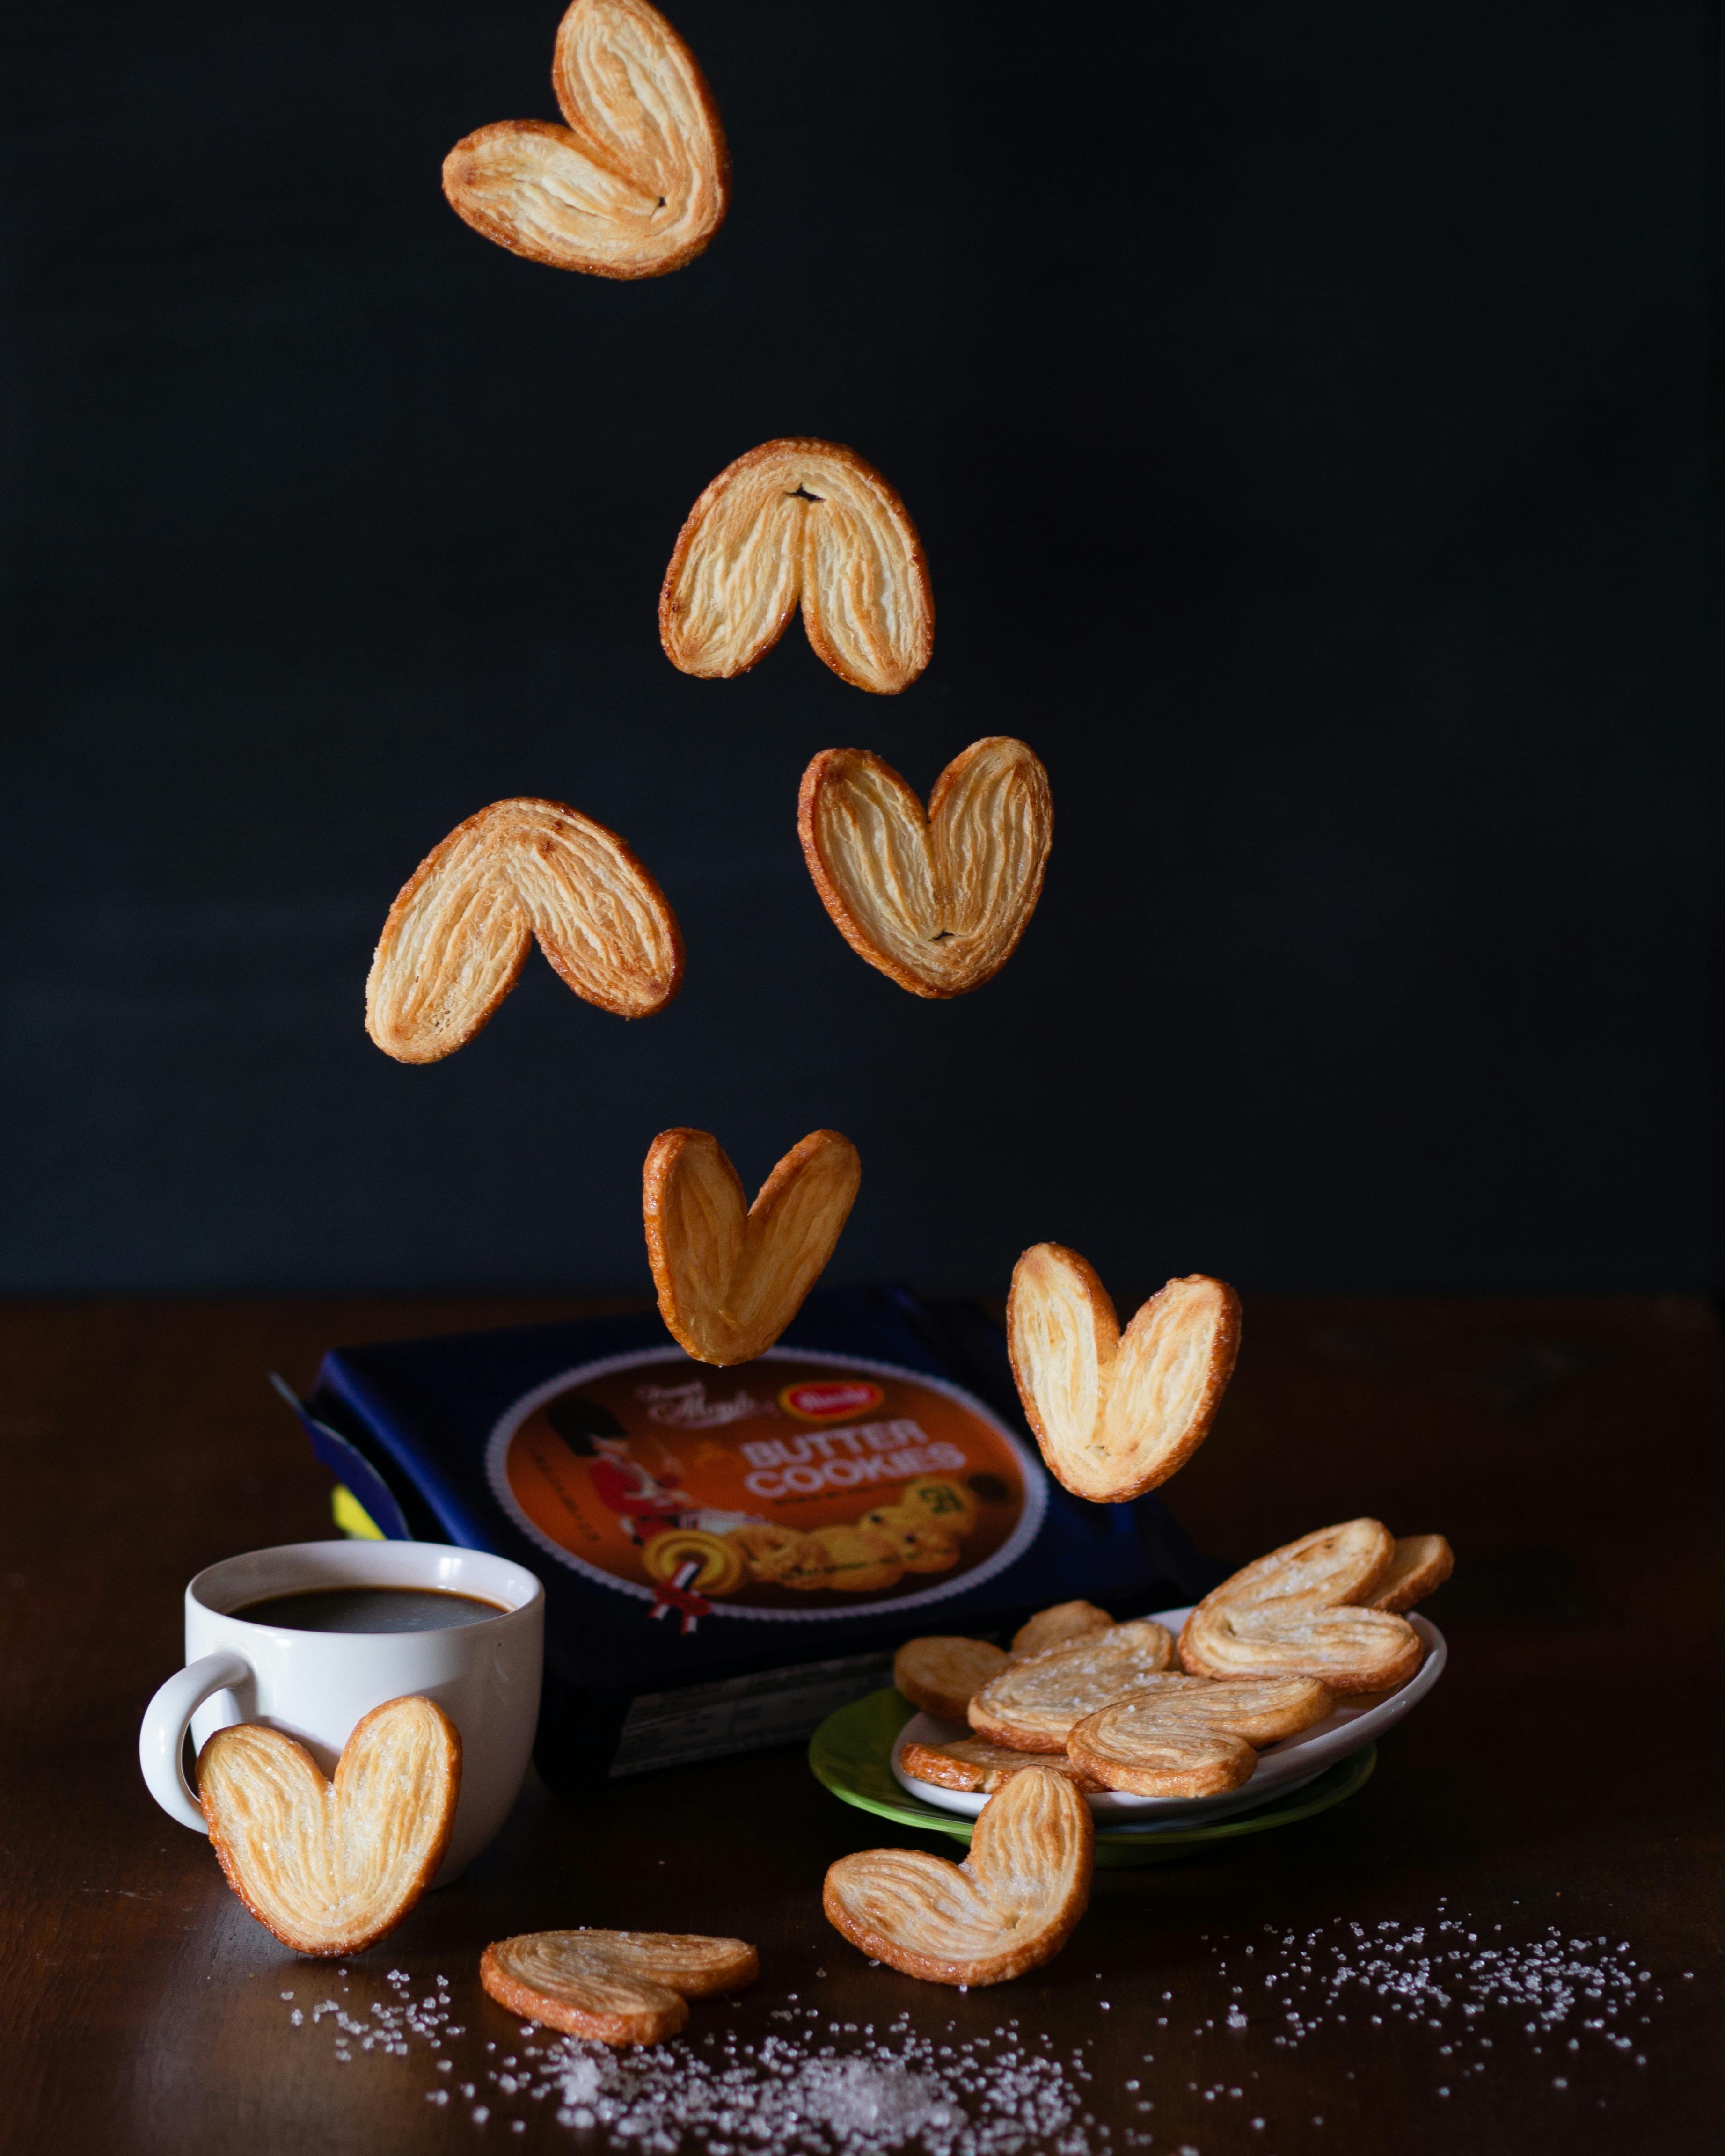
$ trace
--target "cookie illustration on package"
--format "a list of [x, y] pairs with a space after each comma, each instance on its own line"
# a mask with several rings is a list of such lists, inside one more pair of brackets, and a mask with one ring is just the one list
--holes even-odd
[[975, 1399], [930, 1375], [777, 1348], [724, 1370], [693, 1365], [676, 1350], [649, 1350], [578, 1369], [524, 1403], [494, 1435], [487, 1463], [495, 1494], [540, 1549], [583, 1575], [640, 1601], [643, 1618], [673, 1615], [685, 1631], [707, 1616], [783, 1620], [920, 1605], [976, 1585], [1012, 1563], [1033, 1539], [1046, 1497], [1027, 1449]]

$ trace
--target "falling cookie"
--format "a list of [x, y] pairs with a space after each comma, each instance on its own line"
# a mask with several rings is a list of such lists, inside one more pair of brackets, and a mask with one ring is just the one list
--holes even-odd
[[683, 947], [677, 921], [657, 884], [622, 838], [566, 804], [534, 798], [500, 800], [464, 821], [426, 857], [391, 906], [367, 985], [367, 1030], [377, 1045], [398, 1061], [419, 1064], [439, 1060], [465, 1045], [485, 1025], [513, 988], [534, 938], [560, 978], [582, 998], [622, 1017], [641, 1017], [663, 1009], [681, 984]]
[[1039, 901], [1052, 839], [1052, 798], [1045, 767], [1025, 743], [1004, 736], [977, 741], [945, 767], [931, 793], [927, 814], [913, 789], [880, 757], [861, 749], [829, 749], [814, 757], [804, 773], [799, 795], [798, 828], [807, 865], [824, 906], [853, 951], [900, 986], [926, 998], [951, 998], [991, 980], [1011, 957]]
[[1174, 1640], [1165, 1627], [1151, 1620], [1138, 1620], [1081, 1639], [1070, 1645], [1011, 1663], [978, 1690], [969, 1703], [966, 1716], [974, 1731], [986, 1739], [1019, 1751], [1064, 1753], [1071, 1728], [1091, 1713], [1138, 1688], [1146, 1678], [1168, 1669], [1174, 1660]]
[[1009, 1349], [1020, 1400], [1050, 1471], [1074, 1495], [1097, 1502], [1125, 1502], [1157, 1487], [1184, 1465], [1207, 1436], [1233, 1370], [1240, 1338], [1239, 1298], [1227, 1284], [1199, 1274], [1172, 1281], [1145, 1303], [1122, 1334], [1113, 1304], [1093, 1268], [1075, 1250], [1045, 1242], [1024, 1251], [1014, 1269], [1007, 1312]]
[[1301, 1537], [1249, 1564], [1212, 1591], [1188, 1617], [1178, 1640], [1181, 1664], [1191, 1674], [1218, 1679], [1301, 1675], [1317, 1678], [1338, 1695], [1390, 1690], [1418, 1671], [1425, 1651], [1419, 1635], [1403, 1616], [1368, 1606], [1394, 1563], [1396, 1543], [1380, 1522], [1363, 1517]]
[[877, 471], [844, 445], [801, 437], [766, 442], [727, 466], [703, 491], [681, 528], [659, 600], [659, 626], [664, 650], [680, 671], [705, 678], [730, 678], [751, 670], [779, 640], [799, 602], [809, 642], [824, 663], [850, 684], [880, 695], [900, 693], [925, 669], [932, 649], [933, 611], [927, 569], [915, 527], [899, 495]]
[[894, 1686], [916, 1707], [944, 1719], [963, 1722], [971, 1699], [991, 1679], [1008, 1666], [1009, 1658], [1001, 1649], [988, 1642], [968, 1637], [937, 1635], [916, 1638], [901, 1645], [894, 1657]]
[[295, 1952], [324, 1958], [357, 1953], [393, 1931], [418, 1903], [443, 1860], [454, 1819], [460, 1784], [461, 1746], [458, 1732], [440, 1707], [424, 1697], [406, 1697], [384, 1703], [365, 1716], [351, 1732], [331, 1782], [304, 1746], [272, 1727], [245, 1723], [218, 1730], [203, 1745], [197, 1766], [198, 1795], [227, 1881], [253, 1916]]
[[1049, 1961], [1063, 1947], [1087, 1905], [1094, 1863], [1094, 1826], [1085, 1797], [1067, 1777], [1043, 1766], [1014, 1774], [977, 1818], [968, 1859], [957, 1865], [916, 1850], [874, 1850], [839, 1859], [827, 1872], [823, 1904], [829, 1921], [864, 1953], [912, 1977], [968, 1988], [1007, 1981]]
[[488, 1945], [480, 1963], [481, 1983], [488, 1994], [514, 2014], [573, 2036], [614, 2046], [655, 2045], [677, 2033], [687, 2023], [687, 2000], [742, 1989], [759, 1974], [757, 1948], [738, 1939], [669, 1933], [578, 1929], [517, 1935]]
[[844, 1135], [828, 1129], [810, 1133], [779, 1161], [748, 1208], [735, 1168], [714, 1136], [699, 1130], [677, 1129], [661, 1133], [648, 1152], [644, 1173], [644, 1213], [649, 1260], [664, 1322], [686, 1353], [696, 1360], [722, 1367], [750, 1360], [772, 1346], [794, 1317], [833, 1252], [860, 1186], [860, 1166], [855, 1149]]
[[567, 126], [532, 120], [496, 122], [463, 138], [444, 161], [443, 192], [459, 216], [482, 235], [521, 256], [552, 267], [624, 280], [654, 277], [677, 270], [703, 251], [724, 219], [731, 189], [728, 154], [716, 105], [691, 51], [665, 19], [644, 0], [573, 0], [557, 29], [552, 85]]

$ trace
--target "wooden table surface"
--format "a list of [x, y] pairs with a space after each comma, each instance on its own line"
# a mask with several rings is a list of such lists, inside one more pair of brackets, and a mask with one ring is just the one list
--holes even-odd
[[[845, 1851], [914, 1838], [834, 1800], [791, 1749], [635, 1779], [577, 1803], [531, 1788], [498, 1845], [340, 1979], [280, 1949], [226, 1890], [208, 1845], [156, 1810], [138, 1776], [136, 1728], [152, 1688], [180, 1662], [182, 1582], [222, 1555], [328, 1532], [328, 1481], [262, 1378], [271, 1366], [303, 1383], [327, 1344], [574, 1314], [568, 1304], [323, 1301], [12, 1305], [0, 1312], [6, 1451], [4, 1898], [0, 2142], [23, 2149], [266, 2152], [603, 2147], [603, 2135], [557, 2123], [557, 2104], [491, 2082], [524, 2040], [476, 1984], [480, 1948], [506, 1932], [566, 1923], [730, 1931], [759, 1943], [762, 1983], [737, 2005], [697, 2007], [691, 2033], [813, 2031], [845, 2053], [893, 2020], [952, 2046], [1004, 2028], [1054, 2043], [1081, 2109], [1040, 2147], [1300, 2156], [1316, 2151], [1679, 2150], [1717, 2144], [1721, 2106], [1720, 1446], [1725, 1356], [1709, 1306], [1676, 1298], [1249, 1301], [1240, 1371], [1209, 1445], [1167, 1494], [1202, 1546], [1235, 1563], [1317, 1524], [1370, 1512], [1402, 1532], [1442, 1528], [1459, 1551], [1458, 1576], [1428, 1607], [1451, 1644], [1445, 1681], [1386, 1743], [1367, 1787], [1323, 1816], [1155, 1869], [1099, 1872], [1091, 1910], [1064, 1955], [1019, 1984], [961, 1994], [870, 1966], [824, 1922], [822, 1871]], [[1530, 1948], [1553, 1938], [1572, 1965], [1627, 1968], [1634, 1993], [1576, 1994], [1560, 2028], [1468, 1990], [1487, 1948], [1525, 1970]], [[354, 2018], [393, 1998], [393, 1969], [423, 1999], [446, 1976], [458, 2037], [338, 2059], [334, 2022], [290, 2015], [333, 1994]], [[1319, 1980], [1363, 1938], [1397, 1969], [1445, 1953], [1416, 2014], [1390, 1978], [1332, 2004]]]

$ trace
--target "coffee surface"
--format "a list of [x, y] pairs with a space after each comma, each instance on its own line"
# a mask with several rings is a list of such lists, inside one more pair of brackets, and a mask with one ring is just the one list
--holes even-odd
[[500, 1604], [454, 1591], [368, 1585], [307, 1589], [273, 1596], [242, 1606], [230, 1613], [249, 1622], [314, 1632], [376, 1635], [412, 1632], [472, 1625], [506, 1614]]

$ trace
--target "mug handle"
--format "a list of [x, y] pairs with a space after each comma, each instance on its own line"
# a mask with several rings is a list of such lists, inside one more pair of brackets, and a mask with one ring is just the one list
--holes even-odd
[[244, 1661], [228, 1651], [205, 1656], [173, 1676], [157, 1691], [146, 1712], [139, 1736], [139, 1759], [147, 1787], [162, 1809], [178, 1822], [203, 1835], [208, 1832], [205, 1815], [184, 1774], [182, 1759], [184, 1737], [196, 1711], [215, 1693], [249, 1681], [253, 1673]]

